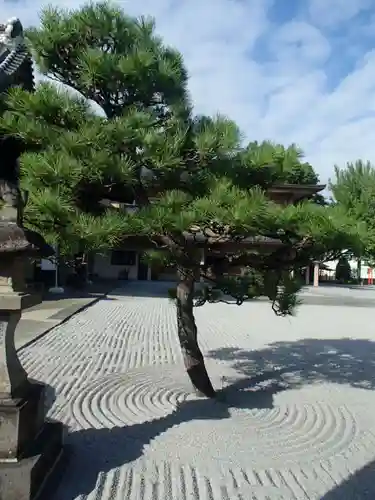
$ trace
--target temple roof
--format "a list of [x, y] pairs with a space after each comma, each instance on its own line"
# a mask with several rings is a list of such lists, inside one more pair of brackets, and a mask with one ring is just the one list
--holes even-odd
[[266, 190], [269, 198], [276, 202], [292, 204], [303, 199], [309, 198], [325, 189], [326, 185], [322, 184], [318, 185], [312, 185], [282, 184], [274, 185]]

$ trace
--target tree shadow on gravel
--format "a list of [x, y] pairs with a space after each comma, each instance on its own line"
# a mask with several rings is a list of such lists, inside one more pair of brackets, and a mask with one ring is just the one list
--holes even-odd
[[[207, 356], [217, 360], [229, 362], [230, 366], [246, 377], [254, 384], [265, 384], [278, 385], [285, 389], [301, 387], [305, 385], [323, 381], [338, 384], [347, 384], [355, 388], [371, 390], [375, 389], [375, 342], [364, 339], [355, 339], [343, 338], [341, 339], [305, 339], [294, 342], [275, 342], [263, 349], [251, 351], [233, 347], [228, 347], [210, 351]], [[375, 460], [363, 467], [325, 494], [321, 500], [349, 500], [375, 499]]]
[[296, 387], [310, 383], [322, 381], [340, 384], [349, 384], [354, 387], [373, 390], [375, 386], [375, 342], [368, 340], [343, 338], [341, 339], [305, 339], [293, 342], [275, 342], [261, 350], [246, 350], [234, 347], [227, 347], [210, 351], [207, 356], [214, 359], [229, 362], [232, 368], [249, 378], [255, 383], [270, 382], [289, 385]]
[[357, 471], [341, 483], [336, 486], [324, 495], [320, 500], [374, 500], [375, 496], [375, 459]]
[[[173, 412], [164, 417], [142, 423], [119, 427], [97, 429], [93, 428], [71, 432], [66, 439], [67, 450], [65, 470], [61, 483], [53, 500], [75, 500], [90, 494], [96, 487], [98, 492], [103, 492], [106, 473], [136, 460], [142, 456], [145, 448], [153, 439], [175, 426], [195, 420], [217, 420], [230, 418], [230, 408], [257, 409], [273, 409], [273, 395], [283, 389], [276, 384], [264, 390], [256, 386], [250, 386], [248, 381], [242, 379], [218, 392], [217, 400], [199, 398], [185, 401], [179, 404]], [[123, 491], [123, 498], [130, 498], [131, 492]], [[138, 491], [139, 497], [143, 498], [142, 491]], [[117, 471], [113, 471], [114, 479]], [[176, 443], [176, 448], [182, 443]]]

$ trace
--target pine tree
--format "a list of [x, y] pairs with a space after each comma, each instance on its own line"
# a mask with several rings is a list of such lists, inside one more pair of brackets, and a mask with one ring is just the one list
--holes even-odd
[[[365, 226], [365, 231], [366, 235], [364, 243], [363, 253], [357, 257], [364, 258], [371, 266], [375, 261], [375, 167], [368, 161], [357, 160], [355, 163], [348, 162], [344, 168], [335, 165], [335, 177], [330, 181], [329, 186], [333, 196], [333, 202], [345, 212]], [[360, 279], [361, 260], [358, 258], [357, 278]]]
[[[323, 207], [307, 202], [285, 207], [270, 202], [263, 190], [277, 182], [317, 182], [311, 166], [303, 162], [302, 152], [294, 145], [287, 148], [270, 142], [252, 143], [242, 148], [242, 136], [236, 124], [224, 117], [193, 116], [187, 91], [187, 74], [180, 54], [165, 45], [155, 34], [152, 20], [130, 18], [119, 8], [107, 3], [100, 3], [69, 12], [52, 8], [44, 9], [40, 27], [29, 30], [28, 37], [37, 68], [56, 83], [41, 83], [33, 95], [16, 88], [10, 91], [0, 126], [0, 133], [16, 136], [23, 141], [26, 152], [21, 159], [22, 189], [29, 193], [24, 223], [41, 232], [51, 241], [58, 241], [64, 253], [111, 248], [128, 236], [142, 236], [149, 241], [150, 249], [147, 256], [151, 262], [176, 265], [180, 280], [173, 296], [176, 303], [178, 333], [187, 371], [195, 387], [207, 396], [215, 396], [199, 347], [193, 307], [221, 299], [220, 293], [233, 296], [239, 306], [245, 300], [262, 295], [269, 297], [277, 314], [291, 314], [297, 304], [296, 293], [301, 285], [290, 271], [320, 257], [339, 254], [342, 248], [356, 248], [362, 244], [360, 228], [336, 207]], [[130, 215], [105, 204], [103, 200], [137, 203], [138, 210]], [[196, 291], [195, 283], [202, 276], [208, 284]], [[232, 277], [233, 269], [244, 269], [243, 277]]]

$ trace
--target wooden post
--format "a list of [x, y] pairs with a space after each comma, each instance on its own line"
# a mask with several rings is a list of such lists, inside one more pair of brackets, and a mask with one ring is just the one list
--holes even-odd
[[318, 287], [319, 285], [319, 264], [320, 263], [316, 262], [314, 264], [314, 276], [313, 285], [314, 287]]

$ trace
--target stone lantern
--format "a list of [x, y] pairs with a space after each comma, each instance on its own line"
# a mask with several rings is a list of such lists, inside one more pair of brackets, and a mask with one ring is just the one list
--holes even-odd
[[[27, 287], [24, 278], [24, 267], [28, 260], [37, 256], [47, 257], [53, 255], [53, 250], [40, 235], [23, 227], [22, 218], [24, 204], [19, 187], [18, 159], [20, 152], [14, 139], [10, 137], [0, 137], [0, 500], [32, 500], [38, 496], [62, 456], [63, 428], [61, 423], [45, 420], [45, 387], [42, 383], [30, 380], [18, 357], [15, 347], [15, 331], [23, 310], [42, 301], [41, 297]], [[23, 84], [26, 89], [30, 90], [32, 85], [31, 62], [28, 58], [22, 34], [22, 26], [18, 19], [13, 19], [4, 25], [0, 25], [0, 93], [13, 84]]]
[[[36, 497], [46, 478], [55, 467], [62, 453], [63, 424], [45, 421], [44, 396], [44, 385], [29, 379], [19, 360], [15, 346], [15, 331], [23, 310], [42, 301], [41, 297], [27, 288], [24, 277], [24, 267], [28, 259], [34, 256], [50, 256], [54, 252], [38, 234], [23, 228], [18, 222], [21, 209], [17, 186], [11, 186], [5, 179], [0, 179], [0, 192], [2, 205], [0, 209], [0, 499], [9, 500], [30, 500]], [[8, 197], [4, 192], [13, 193]]]

